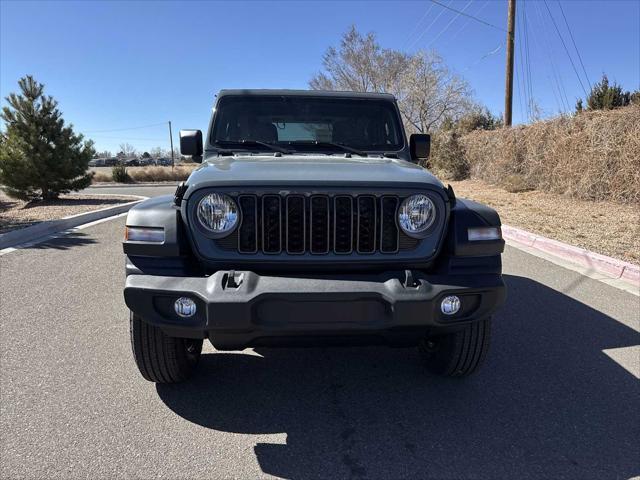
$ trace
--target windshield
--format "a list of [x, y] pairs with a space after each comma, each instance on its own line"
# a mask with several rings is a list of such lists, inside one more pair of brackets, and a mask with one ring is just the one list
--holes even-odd
[[403, 141], [396, 109], [393, 103], [385, 100], [326, 97], [260, 96], [224, 96], [218, 103], [211, 138], [213, 145], [228, 149], [233, 142], [243, 149], [267, 150], [261, 143], [281, 145], [297, 151], [340, 150], [340, 146], [366, 151], [394, 151], [402, 149]]

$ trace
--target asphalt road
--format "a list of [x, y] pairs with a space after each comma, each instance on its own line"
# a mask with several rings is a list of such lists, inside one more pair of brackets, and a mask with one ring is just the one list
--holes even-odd
[[253, 478], [274, 476], [288, 478], [531, 478], [626, 479], [640, 474], [640, 382], [631, 372], [640, 360], [630, 347], [640, 344], [640, 301], [637, 297], [509, 247], [503, 261], [509, 296], [506, 307], [495, 317], [491, 355], [479, 374], [462, 382], [431, 377], [420, 367], [415, 350], [382, 348], [261, 350], [217, 354], [208, 346], [195, 379], [179, 386], [156, 386], [141, 379], [130, 354], [127, 311], [122, 299], [123, 257], [120, 243], [125, 219], [119, 218], [0, 257], [1, 327], [0, 478]]

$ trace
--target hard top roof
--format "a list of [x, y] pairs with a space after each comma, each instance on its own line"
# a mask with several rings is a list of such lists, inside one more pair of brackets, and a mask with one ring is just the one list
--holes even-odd
[[312, 97], [330, 97], [353, 98], [375, 99], [394, 100], [394, 96], [387, 93], [361, 92], [345, 91], [309, 90], [275, 89], [224, 89], [219, 92], [218, 97], [227, 96], [289, 96]]

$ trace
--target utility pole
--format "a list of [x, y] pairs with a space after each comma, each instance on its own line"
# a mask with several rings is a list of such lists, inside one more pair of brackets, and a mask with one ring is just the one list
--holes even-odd
[[510, 127], [512, 123], [513, 86], [514, 64], [514, 49], [515, 27], [516, 4], [516, 0], [508, 0], [508, 23], [506, 47], [507, 52], [506, 59], [506, 74], [505, 97], [504, 124], [505, 127]]
[[172, 165], [172, 172], [173, 172], [175, 164], [174, 159], [174, 152], [173, 145], [172, 132], [171, 121], [168, 121], [169, 130], [170, 138], [171, 153]]

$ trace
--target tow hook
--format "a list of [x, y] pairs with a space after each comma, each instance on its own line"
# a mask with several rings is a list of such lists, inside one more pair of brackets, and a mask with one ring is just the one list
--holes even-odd
[[405, 288], [416, 288], [420, 286], [420, 282], [415, 279], [411, 270], [405, 270], [405, 278], [403, 284]]
[[232, 270], [224, 274], [222, 281], [222, 285], [223, 289], [237, 289], [242, 283], [244, 279], [244, 273], [236, 273], [235, 270]]

